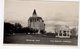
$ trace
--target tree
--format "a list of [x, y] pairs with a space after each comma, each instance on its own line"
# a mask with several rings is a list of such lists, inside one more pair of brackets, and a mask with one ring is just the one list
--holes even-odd
[[47, 35], [49, 37], [53, 37], [51, 38], [56, 37], [56, 34], [51, 32], [50, 32], [48, 32]]
[[75, 28], [72, 28], [70, 32], [71, 32], [71, 36], [77, 36], [77, 31], [79, 31]]
[[30, 32], [30, 28], [29, 27], [25, 27], [21, 29], [21, 32], [28, 34]]
[[41, 35], [42, 34], [45, 34], [47, 32], [44, 30], [40, 30]]
[[15, 30], [14, 28], [15, 33], [20, 33], [22, 28], [22, 27], [20, 23], [16, 23], [14, 24]]
[[14, 25], [8, 22], [4, 22], [4, 35], [6, 35], [10, 34], [14, 32]]

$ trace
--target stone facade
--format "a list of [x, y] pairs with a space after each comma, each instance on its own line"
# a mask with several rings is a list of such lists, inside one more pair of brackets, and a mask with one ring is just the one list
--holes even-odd
[[37, 16], [35, 8], [32, 15], [28, 20], [28, 27], [31, 28], [39, 30], [45, 30], [45, 26], [44, 21], [41, 17]]

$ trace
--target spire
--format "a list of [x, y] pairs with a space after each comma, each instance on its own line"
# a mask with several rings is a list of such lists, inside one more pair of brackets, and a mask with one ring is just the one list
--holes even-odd
[[37, 15], [36, 12], [36, 10], [34, 8], [33, 15]]

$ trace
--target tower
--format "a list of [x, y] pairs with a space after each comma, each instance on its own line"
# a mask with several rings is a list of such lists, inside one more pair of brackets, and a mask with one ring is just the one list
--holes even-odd
[[31, 17], [29, 17], [28, 22], [28, 27], [33, 29], [41, 31], [39, 30], [45, 30], [45, 26], [44, 21], [41, 17], [37, 16], [36, 10], [34, 8], [34, 10]]

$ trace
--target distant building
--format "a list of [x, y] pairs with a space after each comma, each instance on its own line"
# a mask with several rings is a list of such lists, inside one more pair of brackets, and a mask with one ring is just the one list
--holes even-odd
[[55, 33], [57, 33], [56, 37], [63, 38], [70, 38], [71, 35], [69, 26], [61, 25], [60, 27], [60, 25], [55, 28]]
[[37, 16], [37, 15], [35, 8], [32, 15], [28, 20], [28, 27], [30, 28], [37, 29], [39, 32], [40, 34], [40, 30], [45, 30], [45, 25], [44, 21], [41, 17]]

